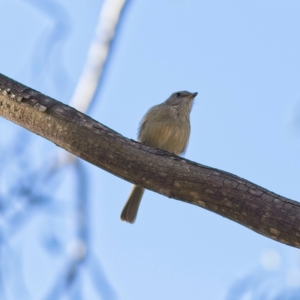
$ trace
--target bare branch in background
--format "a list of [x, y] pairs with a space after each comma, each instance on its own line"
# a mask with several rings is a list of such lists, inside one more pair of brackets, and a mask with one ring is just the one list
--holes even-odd
[[89, 203], [88, 191], [87, 187], [88, 183], [87, 175], [81, 161], [77, 159], [75, 165], [76, 169], [77, 181], [75, 186], [78, 188], [76, 210], [75, 208], [76, 232], [74, 238], [69, 242], [68, 247], [67, 259], [68, 263], [64, 266], [62, 274], [58, 276], [56, 282], [45, 299], [52, 300], [58, 300], [63, 294], [76, 289], [76, 297], [78, 297], [82, 291], [79, 284], [79, 277], [82, 276], [82, 270], [86, 269], [94, 285], [96, 291], [106, 300], [112, 300], [116, 299], [114, 290], [110, 285], [103, 272], [100, 265], [92, 254], [92, 252], [89, 238], [90, 232], [88, 213]]
[[53, 83], [56, 91], [63, 91], [68, 81], [68, 75], [64, 65], [64, 52], [66, 45], [67, 39], [71, 31], [71, 19], [69, 14], [59, 2], [55, 0], [21, 0], [31, 5], [38, 10], [51, 21], [51, 25], [44, 28], [36, 42], [36, 46], [34, 47], [32, 56], [35, 62], [36, 63], [31, 64], [32, 74], [33, 78], [40, 80], [46, 80], [51, 83]]
[[103, 299], [112, 300], [117, 299], [116, 294], [109, 283], [102, 267], [97, 259], [93, 253], [90, 253], [88, 258], [87, 261], [87, 266], [89, 273], [90, 278], [96, 291], [101, 295]]
[[84, 70], [80, 78], [70, 103], [71, 106], [82, 112], [86, 112], [90, 105], [93, 99], [98, 86], [100, 82], [103, 69], [108, 56], [111, 44], [113, 38], [123, 9], [126, 3], [126, 0], [105, 0], [101, 9], [94, 39], [90, 46], [86, 63], [85, 62]]
[[[82, 292], [79, 278], [83, 265], [87, 269], [87, 273], [94, 284], [95, 290], [105, 299], [115, 299], [115, 293], [95, 257], [89, 258], [91, 251], [89, 242], [88, 205], [88, 197], [85, 193], [86, 178], [83, 168], [75, 156], [68, 154], [64, 156], [58, 148], [56, 155], [45, 160], [46, 164], [41, 165], [40, 170], [35, 168], [29, 168], [31, 173], [23, 174], [25, 180], [20, 179], [13, 190], [16, 200], [17, 206], [11, 205], [12, 201], [8, 201], [8, 209], [5, 215], [2, 210], [0, 228], [8, 235], [9, 239], [25, 225], [41, 208], [47, 208], [47, 214], [53, 209], [54, 200], [53, 193], [61, 184], [56, 182], [56, 174], [71, 164], [75, 164], [75, 172], [80, 183], [76, 185], [79, 189], [74, 218], [77, 226], [74, 238], [69, 243], [72, 250], [69, 254], [62, 274], [57, 277], [58, 281], [49, 292], [48, 299], [57, 299], [66, 292], [75, 300], [75, 295], [79, 299]], [[85, 111], [89, 107], [103, 76], [103, 69], [111, 48], [111, 43], [114, 37], [124, 7], [128, 0], [105, 0], [101, 10], [94, 40], [91, 44], [84, 70], [71, 102], [75, 100], [74, 104]], [[70, 19], [68, 14], [57, 1], [25, 0], [50, 17], [53, 24], [51, 30], [43, 33], [39, 41], [39, 50], [43, 44], [43, 51], [35, 51], [34, 57], [35, 61], [33, 70], [36, 78], [41, 78], [40, 74], [46, 75], [43, 80], [51, 74], [56, 88], [60, 89], [61, 85], [65, 85], [67, 78], [63, 68], [62, 53], [70, 27]], [[16, 150], [8, 149], [8, 154], [16, 164], [20, 162], [12, 157], [22, 158], [22, 154], [31, 142], [24, 143], [24, 130], [13, 146]], [[27, 153], [24, 157], [29, 162], [33, 153]], [[0, 209], [6, 202], [4, 198], [0, 199]], [[39, 67], [45, 66], [46, 62], [46, 72]], [[1, 286], [0, 279], [0, 293], [5, 291]], [[47, 193], [51, 190], [51, 196]], [[4, 241], [0, 244], [4, 247]], [[6, 154], [1, 157], [8, 157]], [[12, 183], [17, 182], [13, 179]]]
[[242, 299], [257, 300], [263, 300], [267, 299], [272, 300], [295, 300], [299, 298], [300, 292], [299, 279], [299, 275], [296, 275], [293, 279], [289, 274], [291, 270], [297, 270], [298, 274], [300, 270], [299, 266], [294, 265], [288, 269], [283, 271], [285, 276], [285, 280], [283, 280], [282, 275], [278, 277], [278, 269], [273, 269], [273, 270], [260, 267], [256, 268], [248, 274], [236, 280], [229, 290], [224, 300], [238, 300]]

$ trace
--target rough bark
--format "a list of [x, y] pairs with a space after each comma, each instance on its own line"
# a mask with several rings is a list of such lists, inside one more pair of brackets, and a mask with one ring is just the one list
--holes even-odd
[[247, 227], [267, 237], [288, 245], [300, 248], [300, 203], [286, 198], [232, 174], [196, 163], [161, 150], [155, 149], [126, 138], [96, 121], [72, 108], [8, 78], [0, 74], [0, 116], [20, 125], [41, 136], [81, 158], [123, 179], [169, 197], [202, 207]]

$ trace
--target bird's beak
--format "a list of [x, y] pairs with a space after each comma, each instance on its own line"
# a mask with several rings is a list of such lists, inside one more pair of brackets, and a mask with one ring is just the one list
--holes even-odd
[[194, 92], [196, 93], [192, 93], [189, 97], [192, 99], [194, 99], [198, 94], [198, 92]]

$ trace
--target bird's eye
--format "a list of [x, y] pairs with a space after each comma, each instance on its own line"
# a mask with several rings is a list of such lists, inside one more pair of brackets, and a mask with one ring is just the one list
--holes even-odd
[[181, 96], [181, 93], [177, 92], [179, 93], [176, 93], [176, 96], [179, 97]]

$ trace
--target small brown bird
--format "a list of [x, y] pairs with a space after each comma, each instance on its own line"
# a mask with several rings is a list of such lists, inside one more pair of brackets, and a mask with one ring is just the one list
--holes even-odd
[[[190, 134], [190, 114], [194, 98], [196, 97], [198, 93], [192, 93], [184, 91], [174, 93], [164, 102], [149, 109], [149, 110], [143, 118], [140, 124], [138, 136], [138, 141], [144, 143], [149, 146], [172, 152], [178, 155], [184, 152], [187, 146]], [[134, 185], [130, 195], [121, 213], [121, 220], [126, 221], [130, 223], [134, 223], [136, 218], [139, 206], [145, 189], [140, 186]]]

